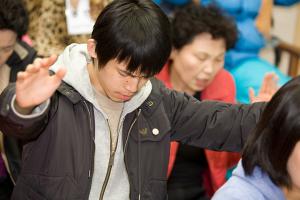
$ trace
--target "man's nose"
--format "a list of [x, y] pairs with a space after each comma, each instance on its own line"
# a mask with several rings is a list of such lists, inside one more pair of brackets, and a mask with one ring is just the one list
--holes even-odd
[[126, 81], [125, 89], [131, 93], [133, 93], [137, 92], [138, 88], [138, 86], [140, 79], [139, 77], [128, 77], [128, 79]]
[[209, 74], [213, 73], [213, 63], [212, 62], [208, 62], [203, 69], [203, 72], [207, 73], [205, 74]]

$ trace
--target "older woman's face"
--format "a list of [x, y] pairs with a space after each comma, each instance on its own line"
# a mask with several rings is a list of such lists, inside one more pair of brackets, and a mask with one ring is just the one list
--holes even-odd
[[293, 189], [299, 190], [300, 192], [300, 141], [298, 142], [297, 142], [294, 148], [292, 153], [289, 158], [287, 164], [287, 170], [291, 178], [293, 186]]
[[176, 81], [183, 86], [184, 90], [182, 91], [189, 93], [193, 93], [205, 89], [212, 81], [215, 77], [218, 72], [223, 68], [224, 62], [224, 57], [226, 50], [226, 45], [224, 39], [215, 39], [208, 33], [204, 33], [195, 37], [193, 41], [185, 46], [178, 50], [173, 50], [171, 55], [172, 65], [172, 74], [177, 77]]

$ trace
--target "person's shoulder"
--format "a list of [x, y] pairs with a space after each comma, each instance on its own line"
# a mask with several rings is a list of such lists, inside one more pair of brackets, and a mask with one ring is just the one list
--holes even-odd
[[18, 44], [24, 48], [28, 53], [29, 55], [34, 54], [36, 55], [37, 53], [37, 51], [31, 46], [27, 43], [23, 41], [18, 41], [17, 44]]
[[185, 93], [176, 91], [172, 89], [167, 88], [163, 82], [154, 77], [150, 79], [152, 86], [152, 90], [149, 97], [158, 100], [158, 102], [161, 102], [162, 101], [168, 108], [170, 105], [179, 104], [183, 102], [189, 101], [191, 98], [194, 99], [193, 97], [188, 95]]
[[212, 199], [213, 200], [239, 200], [243, 199], [244, 200], [263, 200], [265, 199], [263, 195], [259, 190], [247, 181], [247, 178], [243, 177], [243, 178], [236, 176], [232, 176], [214, 195]]
[[23, 64], [26, 65], [31, 64], [37, 56], [37, 51], [32, 47], [25, 42], [23, 41], [18, 41], [16, 47], [15, 46], [15, 51]]
[[163, 94], [165, 93], [169, 93], [171, 90], [166, 87], [162, 80], [160, 80], [156, 77], [154, 77], [150, 79], [152, 86], [152, 92]]
[[214, 79], [215, 82], [229, 82], [227, 81], [233, 82], [234, 80], [234, 79], [230, 72], [229, 72], [225, 69], [221, 69], [216, 75]]
[[15, 44], [14, 50], [10, 57], [7, 59], [6, 64], [12, 68], [14, 68], [15, 71], [21, 71], [25, 69], [27, 65], [31, 64], [37, 56], [37, 52], [30, 46], [24, 42], [22, 41], [17, 41], [16, 46]]
[[236, 89], [235, 84], [233, 77], [227, 70], [223, 69], [221, 69], [216, 75], [213, 81], [202, 91], [202, 95], [201, 98], [204, 99], [217, 100], [231, 103], [235, 102], [236, 93]]
[[206, 89], [210, 89], [211, 88], [216, 89], [222, 87], [222, 89], [228, 88], [231, 89], [236, 86], [235, 85], [234, 79], [230, 72], [229, 72], [225, 69], [221, 69], [216, 75], [210, 84], [211, 85], [208, 85]]

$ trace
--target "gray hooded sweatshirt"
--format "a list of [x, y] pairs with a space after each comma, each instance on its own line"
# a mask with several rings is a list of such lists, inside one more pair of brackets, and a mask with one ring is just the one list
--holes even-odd
[[[103, 186], [104, 180], [107, 172], [110, 154], [110, 133], [108, 123], [108, 117], [103, 111], [97, 102], [96, 95], [91, 83], [87, 69], [87, 64], [92, 61], [88, 54], [86, 44], [70, 44], [59, 57], [57, 61], [50, 69], [56, 71], [59, 67], [63, 66], [67, 68], [67, 72], [63, 80], [64, 81], [73, 87], [88, 101], [93, 104], [94, 108], [95, 124], [95, 136], [94, 140], [95, 144], [94, 170], [91, 189], [89, 197], [90, 200], [99, 200], [101, 189]], [[152, 88], [151, 82], [149, 80], [132, 99], [124, 103], [123, 110], [121, 114], [118, 130], [119, 130], [118, 135], [117, 146], [109, 180], [108, 180], [103, 199], [114, 200], [124, 200], [129, 199], [129, 187], [130, 187], [124, 161], [124, 157], [122, 135], [123, 122], [126, 115], [139, 107], [144, 102], [151, 92]]]

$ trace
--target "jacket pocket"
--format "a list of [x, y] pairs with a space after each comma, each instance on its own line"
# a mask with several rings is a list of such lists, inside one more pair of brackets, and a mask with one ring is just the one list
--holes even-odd
[[18, 180], [14, 192], [13, 197], [17, 197], [14, 199], [27, 199], [25, 198], [18, 198], [24, 196], [25, 196], [32, 200], [47, 199], [60, 200], [65, 199], [63, 200], [72, 199], [77, 199], [80, 194], [80, 190], [77, 187], [74, 180], [68, 176], [58, 177], [54, 177], [42, 175], [29, 175], [21, 175]]
[[157, 110], [152, 116], [147, 116], [142, 114], [138, 119], [136, 124], [133, 129], [131, 134], [132, 138], [136, 141], [142, 141], [140, 142], [148, 141], [157, 142], [163, 140], [164, 137], [170, 133], [171, 127], [170, 122], [165, 113], [161, 110]]
[[151, 179], [146, 185], [143, 197], [142, 198], [142, 199], [149, 200], [167, 200], [167, 180], [165, 179]]
[[46, 200], [46, 198], [32, 188], [31, 188], [29, 184], [24, 181], [23, 177], [19, 177], [18, 180], [17, 184], [14, 189], [11, 200]]

